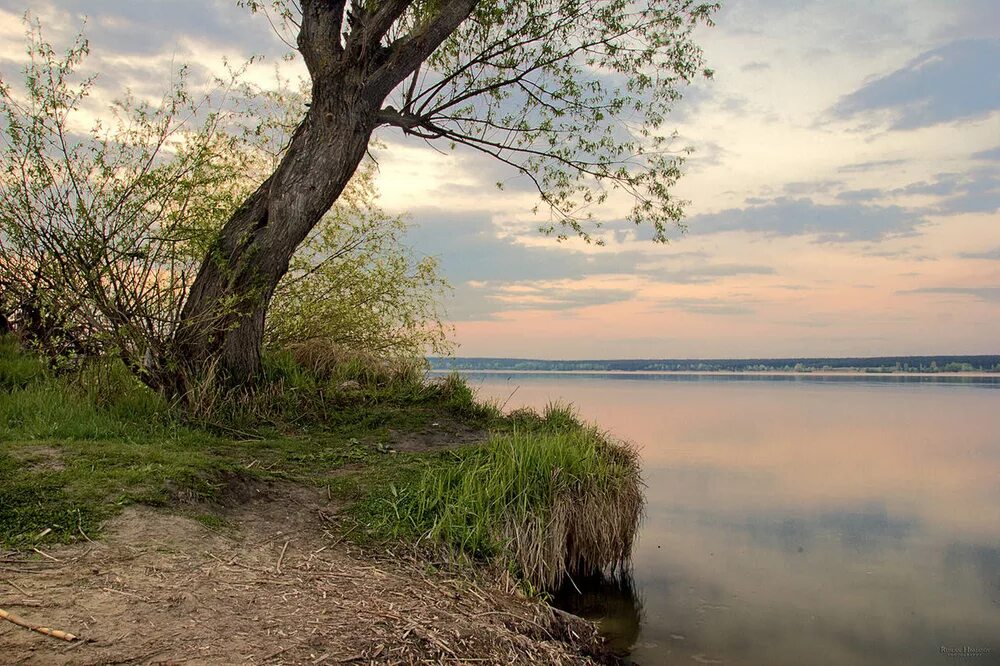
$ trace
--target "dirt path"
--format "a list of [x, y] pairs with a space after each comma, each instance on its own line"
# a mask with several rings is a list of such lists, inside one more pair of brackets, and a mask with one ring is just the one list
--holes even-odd
[[0, 661], [4, 664], [471, 664], [592, 664], [581, 646], [595, 644], [592, 626], [467, 580], [454, 580], [417, 562], [365, 556], [336, 537], [328, 521], [333, 511], [314, 490], [290, 486], [268, 490], [264, 499], [250, 499], [227, 515], [229, 527], [211, 530], [195, 520], [147, 508], [130, 508], [109, 525], [104, 539], [35, 553], [0, 555], [0, 607], [27, 620], [76, 634], [82, 639], [69, 644], [0, 620]]

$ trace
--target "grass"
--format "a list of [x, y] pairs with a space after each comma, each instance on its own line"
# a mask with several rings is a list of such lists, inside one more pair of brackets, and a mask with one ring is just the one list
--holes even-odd
[[[391, 428], [416, 429], [434, 421], [446, 402], [443, 390], [429, 388], [390, 400], [384, 387], [365, 384], [353, 402], [316, 380], [310, 388], [303, 377], [280, 378], [294, 389], [279, 401], [267, 402], [268, 395], [247, 396], [242, 403], [212, 413], [212, 422], [186, 419], [158, 395], [148, 389], [117, 362], [91, 363], [75, 373], [55, 374], [44, 362], [20, 349], [13, 340], [0, 339], [0, 544], [16, 548], [33, 542], [34, 536], [48, 529], [47, 540], [68, 541], [98, 532], [101, 522], [129, 504], [141, 503], [164, 506], [203, 501], [225, 501], [226, 479], [236, 475], [254, 478], [282, 478], [317, 484], [330, 471], [351, 463], [378, 463]], [[324, 420], [302, 421], [294, 412], [303, 405], [330, 415]], [[279, 376], [290, 370], [269, 363], [269, 371]], [[329, 393], [328, 403], [320, 404], [317, 394]], [[382, 398], [372, 403], [371, 393], [382, 390]], [[250, 406], [259, 411], [255, 419]]]
[[373, 493], [357, 506], [362, 521], [374, 530], [419, 537], [447, 545], [454, 553], [500, 561], [533, 587], [550, 591], [557, 589], [567, 576], [586, 575], [626, 566], [643, 506], [638, 457], [632, 447], [613, 441], [597, 429], [581, 424], [567, 407], [551, 406], [541, 415], [522, 410], [510, 420], [511, 431], [494, 434], [488, 443], [439, 457], [419, 472], [408, 475], [382, 493]]
[[47, 367], [42, 359], [23, 353], [15, 340], [6, 336], [0, 336], [0, 390], [9, 390], [22, 388], [40, 376], [44, 375], [47, 371]]
[[[420, 365], [371, 359], [315, 346], [303, 346], [267, 356], [267, 381], [262, 391], [222, 394], [206, 392], [194, 414], [183, 414], [133, 377], [120, 363], [105, 360], [88, 364], [71, 373], [56, 373], [8, 339], [0, 339], [0, 545], [24, 549], [46, 542], [97, 537], [103, 523], [123, 507], [137, 503], [174, 507], [217, 530], [227, 523], [211, 505], [226, 502], [229, 489], [247, 481], [281, 479], [328, 488], [332, 495], [352, 504], [357, 528], [352, 538], [365, 542], [402, 539], [435, 546], [467, 561], [497, 561], [538, 589], [554, 590], [565, 577], [621, 566], [627, 561], [642, 504], [636, 453], [580, 422], [568, 408], [551, 407], [541, 414], [525, 409], [504, 417], [495, 405], [478, 402], [467, 384], [455, 375], [428, 382]], [[397, 453], [392, 450], [394, 433], [415, 437], [445, 419], [491, 434], [486, 443], [440, 453]]]

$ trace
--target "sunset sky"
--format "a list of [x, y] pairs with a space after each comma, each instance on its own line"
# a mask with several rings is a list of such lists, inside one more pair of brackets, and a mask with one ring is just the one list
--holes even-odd
[[[716, 16], [717, 26], [698, 31], [715, 80], [696, 83], [670, 116], [684, 144], [696, 149], [676, 192], [689, 201], [686, 233], [674, 232], [668, 246], [652, 244], [649, 231], [622, 223], [623, 211], [606, 211], [603, 248], [572, 241], [560, 243], [538, 234], [531, 190], [496, 163], [461, 151], [440, 154], [389, 129], [380, 131], [379, 182], [385, 208], [407, 214], [414, 225], [408, 238], [418, 252], [438, 256], [454, 291], [446, 306], [462, 356], [515, 356], [541, 358], [726, 357], [1000, 353], [1000, 3], [995, 0], [858, 0], [731, 0]], [[238, 62], [258, 53], [266, 58], [249, 73], [266, 83], [276, 67], [298, 76], [301, 64], [280, 59], [288, 50], [261, 16], [252, 16], [231, 0], [101, 0], [0, 2], [0, 71], [9, 77], [23, 59], [24, 29], [18, 17], [30, 6], [51, 41], [64, 46], [83, 25], [93, 51], [87, 66], [100, 73], [98, 95], [112, 99], [128, 87], [148, 96], [166, 88], [172, 67], [188, 62], [197, 77], [221, 71], [223, 58]], [[495, 187], [496, 180], [509, 180], [504, 192]]]

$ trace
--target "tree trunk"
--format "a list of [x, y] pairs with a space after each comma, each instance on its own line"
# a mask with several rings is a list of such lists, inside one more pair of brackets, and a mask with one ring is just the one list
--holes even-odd
[[[381, 105], [390, 92], [415, 70], [468, 16], [478, 0], [450, 0], [416, 23], [411, 31], [387, 45], [383, 43], [392, 26], [413, 4], [412, 0], [387, 0], [377, 3], [351, 3], [351, 12], [346, 12], [346, 0], [301, 0], [302, 20], [297, 42], [312, 79], [312, 104], [275, 172], [258, 188], [224, 225], [217, 243], [203, 262], [183, 307], [174, 347], [178, 369], [165, 372], [164, 389], [183, 396], [189, 389], [188, 382], [213, 370], [231, 385], [251, 382], [260, 369], [264, 322], [269, 302], [298, 245], [340, 196], [364, 156], [373, 130], [382, 122]], [[344, 34], [344, 17], [349, 17], [350, 33]]]
[[219, 239], [202, 264], [183, 308], [176, 346], [185, 374], [200, 374], [213, 365], [228, 383], [241, 384], [251, 381], [260, 368], [260, 352], [267, 306], [297, 247], [339, 197], [362, 160], [376, 122], [376, 107], [357, 91], [341, 85], [335, 90], [315, 85], [312, 106], [294, 134], [288, 150], [277, 169], [232, 216], [221, 230]]

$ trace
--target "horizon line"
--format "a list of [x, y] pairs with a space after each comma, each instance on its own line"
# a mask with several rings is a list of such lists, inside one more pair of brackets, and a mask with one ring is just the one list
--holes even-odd
[[739, 357], [631, 357], [609, 358], [536, 358], [512, 356], [454, 356], [426, 355], [426, 359], [445, 360], [526, 361], [579, 363], [586, 362], [660, 361], [682, 361], [686, 362], [701, 361], [774, 361], [797, 360], [867, 360], [890, 359], [965, 359], [1000, 358], [1000, 353], [974, 354], [889, 354], [865, 356], [781, 356], [767, 357], [761, 356]]

